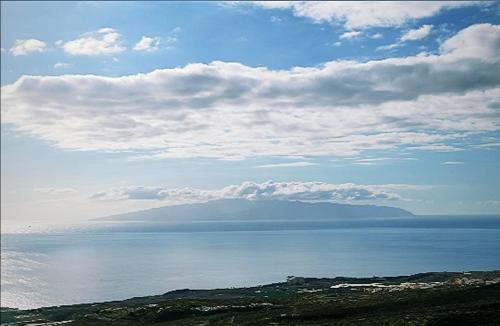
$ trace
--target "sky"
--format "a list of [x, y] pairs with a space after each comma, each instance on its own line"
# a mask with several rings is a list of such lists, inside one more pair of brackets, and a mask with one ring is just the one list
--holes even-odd
[[275, 199], [386, 205], [408, 209], [416, 214], [500, 214], [500, 4], [496, 2], [364, 2], [1, 2], [1, 178], [2, 224], [68, 223], [146, 208], [224, 198]]

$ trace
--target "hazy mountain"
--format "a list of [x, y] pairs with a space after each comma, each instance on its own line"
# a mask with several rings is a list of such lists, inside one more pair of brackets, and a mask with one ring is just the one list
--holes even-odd
[[324, 220], [340, 218], [385, 217], [396, 217], [413, 216], [413, 214], [403, 209], [385, 206], [336, 204], [332, 203], [309, 203], [297, 201], [263, 200], [222, 199], [204, 203], [169, 206], [110, 216], [98, 219], [102, 220], [123, 221], [163, 221], [238, 220]]

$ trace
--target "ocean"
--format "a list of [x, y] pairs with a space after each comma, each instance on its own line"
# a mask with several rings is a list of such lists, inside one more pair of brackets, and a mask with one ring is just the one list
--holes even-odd
[[1, 303], [2, 307], [25, 308], [116, 300], [139, 296], [154, 295], [177, 289], [206, 289], [249, 286], [284, 281], [288, 275], [315, 277], [358, 276], [390, 276], [432, 271], [459, 271], [500, 269], [500, 216], [426, 216], [413, 218], [324, 221], [228, 222], [129, 224], [101, 224], [83, 228], [74, 228], [64, 231], [1, 234]]

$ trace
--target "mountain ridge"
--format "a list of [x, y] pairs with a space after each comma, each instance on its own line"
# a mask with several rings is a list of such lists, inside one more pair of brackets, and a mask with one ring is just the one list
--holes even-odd
[[112, 215], [95, 219], [102, 221], [169, 221], [179, 220], [194, 221], [202, 221], [213, 220], [217, 221], [232, 220], [305, 220], [322, 220], [346, 218], [391, 217], [398, 217], [415, 216], [410, 212], [404, 209], [387, 206], [371, 205], [357, 205], [320, 202], [315, 203], [299, 201], [231, 199], [219, 199], [202, 203], [186, 204], [166, 206], [121, 214]]

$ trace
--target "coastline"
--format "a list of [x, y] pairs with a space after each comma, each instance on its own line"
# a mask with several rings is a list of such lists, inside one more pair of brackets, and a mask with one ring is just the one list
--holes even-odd
[[58, 306], [24, 310], [2, 307], [1, 325], [22, 325], [32, 323], [43, 325], [190, 325], [194, 324], [213, 325], [281, 325], [298, 324], [302, 325], [355, 324], [383, 323], [393, 325], [412, 323], [418, 325], [434, 325], [450, 323], [456, 325], [481, 322], [482, 325], [494, 325], [500, 323], [500, 270], [491, 271], [451, 272], [433, 272], [402, 276], [359, 278], [347, 277], [325, 278], [288, 277], [285, 282], [269, 284], [254, 287], [204, 290], [178, 290], [159, 295], [140, 297], [119, 301]]

